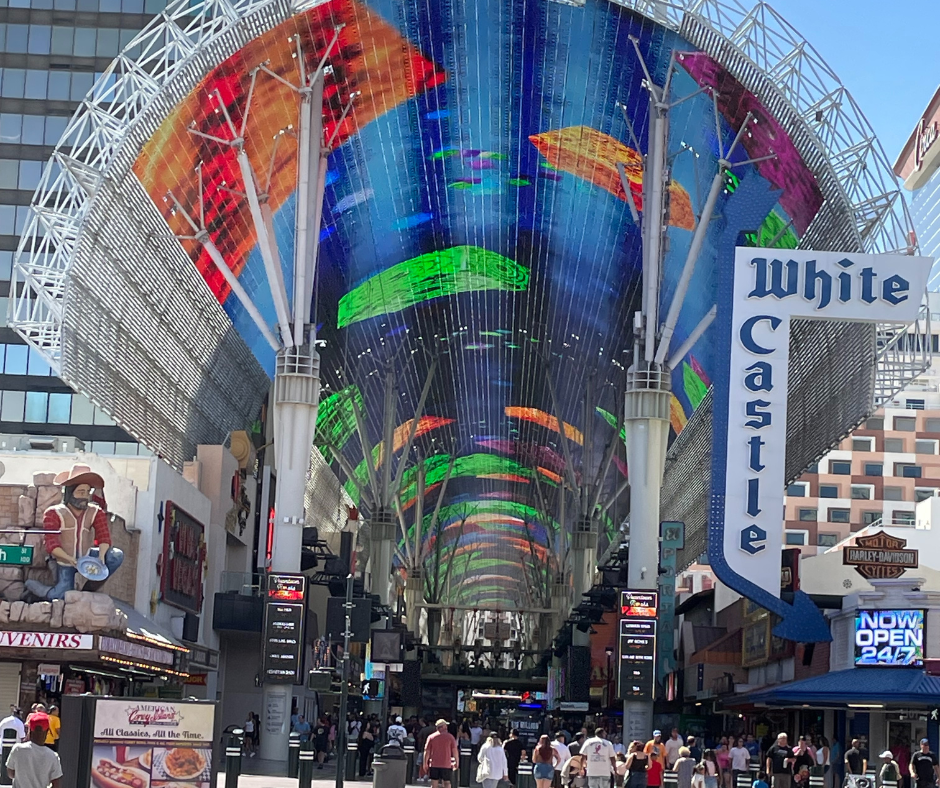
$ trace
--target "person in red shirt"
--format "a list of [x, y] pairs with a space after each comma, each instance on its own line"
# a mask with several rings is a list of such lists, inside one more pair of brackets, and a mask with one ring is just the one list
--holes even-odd
[[459, 762], [459, 754], [456, 740], [447, 729], [447, 722], [439, 718], [435, 724], [436, 731], [429, 735], [426, 741], [424, 752], [424, 768], [428, 770], [431, 784], [431, 788], [438, 788], [441, 782], [440, 788], [446, 788], [451, 782], [453, 766]]
[[[83, 554], [100, 559], [108, 569], [109, 577], [123, 564], [124, 554], [120, 549], [112, 547], [107, 515], [99, 497], [103, 493], [104, 479], [85, 465], [74, 465], [70, 471], [64, 471], [55, 477], [54, 484], [64, 490], [62, 503], [48, 508], [44, 514], [43, 525], [46, 534], [44, 539], [49, 568], [55, 580], [51, 586], [29, 578], [25, 584], [29, 592], [43, 600], [63, 599], [67, 591], [74, 589], [78, 558], [82, 556], [82, 537], [85, 530], [93, 530], [95, 545]], [[94, 581], [88, 580], [83, 590], [96, 591], [103, 585], [104, 580]]]

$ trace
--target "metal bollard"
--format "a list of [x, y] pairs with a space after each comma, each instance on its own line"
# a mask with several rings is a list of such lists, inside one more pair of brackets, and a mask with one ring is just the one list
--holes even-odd
[[[825, 780], [824, 775], [811, 775], [808, 782], [810, 788], [823, 788]], [[888, 783], [884, 783], [884, 788], [897, 788], [897, 784], [889, 785]]]
[[668, 770], [663, 773], [662, 783], [664, 788], [676, 788], [678, 783], [678, 773], [672, 770]]
[[7, 729], [3, 731], [3, 738], [0, 744], [0, 784], [5, 785], [10, 785], [12, 781], [9, 777], [6, 768], [6, 762], [12, 748], [17, 742], [17, 738], [16, 731], [12, 729]]
[[241, 772], [242, 751], [244, 736], [244, 731], [241, 729], [235, 729], [230, 733], [225, 750], [225, 788], [238, 788], [239, 777]]
[[416, 750], [414, 742], [410, 739], [406, 739], [403, 750], [407, 758], [406, 775], [406, 784], [415, 784], [415, 770]]
[[288, 778], [297, 778], [299, 771], [300, 734], [292, 731], [289, 736], [288, 763]]
[[517, 788], [535, 788], [535, 783], [533, 775], [533, 763], [530, 761], [520, 761], [517, 772]]
[[358, 745], [358, 740], [347, 740], [347, 747], [345, 769], [345, 781], [351, 781], [357, 779], [359, 762]]
[[462, 740], [458, 742], [459, 750], [459, 784], [460, 788], [468, 788], [471, 784], [471, 762], [472, 746], [470, 742], [466, 740]]
[[742, 772], [737, 773], [737, 781], [734, 788], [751, 788], [753, 780], [749, 772]]
[[306, 742], [301, 745], [299, 752], [299, 788], [310, 788], [312, 783], [315, 754], [311, 742]]

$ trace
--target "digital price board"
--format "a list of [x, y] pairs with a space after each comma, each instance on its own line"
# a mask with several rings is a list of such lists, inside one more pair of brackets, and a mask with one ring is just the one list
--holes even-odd
[[303, 681], [304, 628], [306, 608], [305, 600], [306, 578], [302, 575], [270, 574], [268, 578], [265, 608], [264, 632], [263, 677], [265, 682], [295, 684]]
[[623, 698], [653, 700], [655, 679], [656, 641], [656, 621], [647, 617], [621, 618], [619, 642], [620, 647], [619, 696]]
[[856, 612], [854, 637], [856, 666], [891, 666], [922, 667], [924, 660], [924, 610], [860, 610]]
[[626, 590], [621, 592], [621, 615], [624, 617], [643, 617], [656, 618], [658, 607], [658, 593], [654, 591], [636, 591]]

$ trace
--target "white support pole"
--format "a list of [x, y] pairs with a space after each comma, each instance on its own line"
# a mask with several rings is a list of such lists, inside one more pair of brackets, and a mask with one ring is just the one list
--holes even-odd
[[294, 263], [294, 291], [293, 295], [294, 317], [294, 339], [297, 344], [303, 344], [305, 327], [309, 321], [310, 303], [307, 294], [311, 289], [307, 279], [315, 264], [311, 254], [311, 234], [318, 239], [319, 231], [316, 206], [319, 171], [322, 165], [321, 154], [323, 132], [322, 125], [322, 113], [324, 74], [321, 68], [313, 76], [309, 89], [302, 91], [298, 141], [298, 177], [296, 223], [296, 241]]
[[704, 333], [714, 320], [717, 314], [717, 308], [714, 304], [709, 311], [703, 317], [687, 338], [668, 361], [667, 368], [671, 370], [675, 369], [685, 356]]
[[702, 247], [707, 236], [708, 228], [724, 182], [725, 172], [724, 167], [720, 167], [714, 177], [697, 226], [695, 230], [685, 262], [663, 326], [655, 358], [655, 364], [663, 364], [669, 351], [669, 347], [695, 268]]
[[253, 170], [243, 145], [238, 145], [236, 157], [242, 177], [246, 196], [273, 301], [280, 331], [285, 348], [295, 344], [290, 334], [290, 317], [285, 286], [279, 258], [274, 247], [275, 242], [273, 234], [269, 234], [268, 227], [263, 217]]
[[644, 177], [651, 179], [648, 191], [649, 201], [644, 207], [644, 220], [648, 227], [647, 240], [644, 249], [644, 264], [646, 295], [646, 305], [644, 337], [644, 357], [647, 362], [653, 361], [658, 320], [659, 282], [660, 276], [662, 239], [665, 229], [663, 225], [665, 192], [665, 171], [667, 128], [665, 113], [651, 93], [651, 116], [649, 150]]

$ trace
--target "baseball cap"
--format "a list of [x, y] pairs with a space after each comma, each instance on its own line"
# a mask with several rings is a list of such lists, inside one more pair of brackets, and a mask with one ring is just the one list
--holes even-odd
[[435, 726], [436, 727], [445, 726], [448, 724], [447, 721], [442, 718], [441, 718], [436, 721]]
[[28, 721], [28, 727], [31, 729], [36, 728], [40, 728], [48, 730], [49, 726], [49, 716], [44, 712], [36, 712], [31, 714]]
[[881, 758], [893, 758], [893, 753], [889, 750], [885, 750], [885, 751], [881, 753]]
[[402, 717], [400, 716], [396, 716], [395, 721], [396, 719], [396, 723], [402, 723]]
[[923, 738], [920, 740], [920, 744], [929, 744], [929, 739], [925, 738]]
[[653, 736], [662, 735], [661, 731], [659, 730], [654, 730], [653, 732]]

